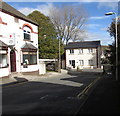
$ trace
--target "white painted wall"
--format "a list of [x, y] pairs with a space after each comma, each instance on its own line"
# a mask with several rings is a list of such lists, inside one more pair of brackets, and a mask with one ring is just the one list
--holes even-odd
[[[27, 42], [28, 43], [29, 43], [33, 44], [37, 49], [38, 47], [38, 34], [35, 34], [38, 33], [38, 27], [35, 25], [26, 21], [19, 19], [19, 21], [17, 24], [14, 20], [14, 16], [12, 16], [3, 12], [0, 11], [0, 17], [1, 17], [3, 22], [7, 23], [7, 25], [1, 24], [0, 22], [0, 31], [1, 31], [0, 35], [2, 35], [2, 37], [0, 37], [0, 40], [7, 44], [8, 45], [9, 40], [12, 39], [15, 41], [14, 45], [13, 47], [15, 48], [16, 56], [16, 72], [20, 72], [37, 71], [38, 69], [38, 51], [37, 54], [37, 64], [35, 65], [29, 65], [28, 68], [22, 68], [24, 67], [20, 64], [23, 62], [22, 55], [21, 47]], [[24, 24], [28, 24], [32, 27], [34, 32], [35, 32], [37, 33], [31, 33], [31, 41], [34, 41], [32, 42], [24, 41], [23, 38], [24, 38], [23, 31], [21, 28], [22, 28]], [[10, 70], [10, 48], [8, 51], [8, 57], [9, 67], [8, 67]], [[2, 69], [4, 73], [4, 70], [7, 71], [5, 70], [7, 69]], [[11, 39], [10, 36], [10, 35], [12, 35]], [[9, 74], [11, 73], [10, 71]], [[3, 73], [2, 74], [3, 76]]]
[[84, 50], [83, 48], [83, 53], [81, 54], [79, 53], [79, 49], [74, 49], [74, 54], [70, 54], [70, 50], [68, 48], [66, 51], [66, 67], [69, 67], [70, 63], [69, 65], [69, 60], [75, 60], [75, 69], [77, 69], [77, 66], [80, 66], [80, 64], [79, 60], [83, 60], [84, 62], [83, 68], [90, 68], [90, 66], [88, 62], [88, 60], [92, 59], [93, 61], [94, 68], [95, 67], [97, 67], [97, 65], [96, 61], [97, 63], [96, 58], [96, 48], [93, 48], [93, 53], [89, 53], [88, 49], [86, 47]]
[[45, 74], [46, 72], [46, 66], [45, 62], [39, 61], [39, 75]]
[[10, 75], [9, 74], [9, 69], [7, 68], [0, 68], [0, 78], [6, 76]]

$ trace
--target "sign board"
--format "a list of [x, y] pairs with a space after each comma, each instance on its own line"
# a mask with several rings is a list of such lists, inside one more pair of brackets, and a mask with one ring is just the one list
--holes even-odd
[[15, 33], [13, 33], [9, 35], [8, 41], [8, 45], [11, 46], [15, 45]]

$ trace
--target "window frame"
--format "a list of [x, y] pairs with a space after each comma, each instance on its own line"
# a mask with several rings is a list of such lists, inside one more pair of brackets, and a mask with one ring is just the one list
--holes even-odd
[[93, 53], [93, 48], [89, 48], [88, 51], [89, 53]]
[[79, 54], [83, 54], [83, 49], [81, 47], [79, 50]]
[[93, 60], [88, 60], [89, 65], [92, 66], [93, 66]]
[[[8, 66], [8, 57], [7, 53], [0, 53], [0, 62], [2, 60], [3, 62], [2, 58], [4, 57], [1, 56], [5, 55], [6, 57], [5, 56], [6, 64], [4, 67], [2, 63], [0, 66], [0, 70], [2, 68], [7, 68]], [[7, 51], [6, 50], [6, 52], [7, 52]]]
[[[21, 64], [33, 65], [37, 65], [37, 52], [24, 52], [22, 53], [23, 59], [22, 57], [23, 63]], [[36, 59], [35, 63], [32, 62], [31, 64], [31, 56], [35, 56], [35, 61]], [[27, 55], [27, 57], [28, 58], [24, 59], [24, 55]], [[28, 60], [28, 64], [27, 61], [24, 60], [29, 59]], [[32, 59], [34, 59], [33, 57]]]
[[84, 60], [79, 60], [80, 67], [81, 66], [85, 65], [84, 64]]
[[[31, 41], [31, 31], [30, 27], [26, 26], [23, 28], [23, 37], [24, 39], [22, 40], [27, 41]], [[29, 38], [26, 38], [27, 37]]]
[[70, 54], [74, 54], [74, 49], [70, 49]]
[[14, 21], [15, 23], [19, 23], [19, 19], [16, 17], [14, 17]]

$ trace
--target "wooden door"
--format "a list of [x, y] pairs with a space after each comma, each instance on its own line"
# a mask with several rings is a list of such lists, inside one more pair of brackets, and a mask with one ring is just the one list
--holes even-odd
[[11, 68], [11, 72], [16, 72], [16, 55], [14, 50], [11, 50], [10, 54], [10, 58]]

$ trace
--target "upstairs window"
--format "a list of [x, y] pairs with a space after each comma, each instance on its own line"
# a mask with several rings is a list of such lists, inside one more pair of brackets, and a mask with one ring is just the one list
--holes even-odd
[[93, 49], [91, 48], [89, 48], [88, 51], [89, 53], [93, 53]]
[[74, 54], [74, 49], [70, 49], [70, 54]]
[[28, 27], [24, 27], [24, 32], [23, 30], [24, 36], [24, 40], [30, 40], [31, 38], [31, 29]]
[[15, 23], [19, 23], [19, 19], [15, 17], [14, 16], [14, 21]]
[[83, 53], [83, 49], [79, 49], [79, 54], [82, 54]]

